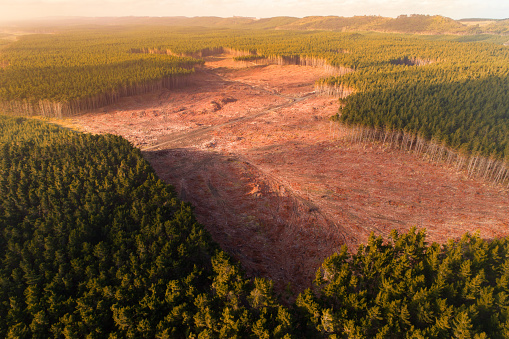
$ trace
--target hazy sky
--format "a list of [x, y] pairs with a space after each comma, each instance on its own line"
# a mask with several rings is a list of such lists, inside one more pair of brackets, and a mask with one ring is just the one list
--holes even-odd
[[426, 0], [422, 1], [408, 0], [0, 0], [0, 21], [49, 16], [216, 16], [225, 17], [236, 16], [269, 17], [286, 15], [300, 17], [315, 15], [332, 15], [343, 16], [366, 15], [379, 15], [393, 17], [403, 14], [437, 14], [446, 16], [456, 19], [472, 17], [497, 18], [509, 18], [509, 0]]

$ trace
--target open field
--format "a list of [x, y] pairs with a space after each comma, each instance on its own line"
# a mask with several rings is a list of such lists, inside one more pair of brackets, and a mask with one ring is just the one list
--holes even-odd
[[194, 204], [197, 217], [207, 228], [221, 247], [241, 261], [249, 274], [270, 277], [281, 293], [289, 280], [297, 292], [308, 286], [323, 259], [339, 249], [344, 244], [352, 248], [365, 241], [372, 231], [377, 235], [386, 235], [393, 229], [404, 231], [414, 226], [427, 228], [429, 241], [441, 241], [479, 230], [482, 237], [489, 238], [509, 235], [509, 193], [477, 181], [468, 179], [461, 173], [426, 162], [412, 154], [397, 150], [385, 149], [376, 144], [350, 144], [334, 131], [328, 118], [337, 112], [339, 107], [336, 98], [313, 95], [314, 80], [327, 75], [322, 69], [297, 66], [251, 66], [233, 62], [226, 56], [207, 59], [205, 67], [197, 72], [193, 84], [186, 88], [120, 99], [118, 103], [67, 121], [88, 132], [120, 134], [144, 150], [144, 154], [162, 179], [174, 185], [181, 197]]

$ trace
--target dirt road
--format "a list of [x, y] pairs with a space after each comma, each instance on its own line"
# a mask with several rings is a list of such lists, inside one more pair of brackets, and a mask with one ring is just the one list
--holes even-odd
[[[199, 127], [190, 131], [186, 131], [179, 133], [174, 133], [160, 139], [153, 145], [142, 147], [142, 151], [150, 151], [159, 150], [167, 148], [174, 148], [198, 145], [198, 144], [211, 135], [211, 132], [235, 125], [251, 122], [263, 116], [281, 109], [295, 105], [310, 97], [315, 95], [314, 91], [304, 94], [298, 97], [289, 96], [270, 91], [260, 86], [256, 86], [240, 81], [234, 81], [238, 85], [247, 86], [256, 91], [264, 92], [269, 95], [274, 95], [287, 101], [278, 104], [262, 107], [256, 112], [234, 118], [225, 122], [214, 125]], [[219, 75], [207, 69], [197, 71], [212, 77], [218, 77], [221, 82], [228, 82], [229, 80], [224, 77]]]
[[507, 192], [467, 178], [451, 169], [428, 163], [410, 153], [382, 148], [376, 144], [349, 144], [328, 119], [340, 109], [335, 98], [312, 95], [314, 80], [327, 75], [322, 69], [297, 66], [264, 66], [248, 67], [235, 63], [227, 56], [206, 59], [206, 69], [198, 74], [193, 85], [186, 88], [121, 99], [119, 103], [77, 118], [74, 122], [89, 132], [120, 134], [144, 150], [144, 155], [162, 179], [172, 184], [183, 199], [193, 204], [198, 218], [222, 247], [240, 261], [251, 276], [265, 276], [274, 280], [276, 289], [286, 298], [310, 285], [317, 268], [324, 259], [345, 244], [352, 249], [366, 241], [370, 233], [387, 236], [392, 229], [404, 231], [414, 226], [427, 228], [428, 240], [441, 242], [477, 230], [486, 238], [509, 235], [509, 196]]

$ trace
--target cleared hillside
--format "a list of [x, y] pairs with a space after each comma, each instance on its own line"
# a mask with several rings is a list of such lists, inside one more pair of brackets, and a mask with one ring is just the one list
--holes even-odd
[[509, 205], [508, 193], [479, 179], [469, 179], [464, 172], [428, 160], [390, 143], [363, 141], [351, 138], [360, 128], [348, 128], [328, 120], [339, 110], [337, 97], [316, 95], [313, 91], [315, 79], [326, 74], [323, 69], [296, 65], [252, 65], [247, 67], [241, 62], [232, 62], [232, 56], [209, 56], [194, 85], [176, 90], [163, 90], [140, 96], [125, 98], [115, 104], [72, 119], [83, 130], [95, 133], [115, 133], [123, 136], [144, 150], [144, 155], [162, 179], [173, 185], [182, 198], [193, 203], [198, 220], [204, 224], [218, 243], [242, 263], [251, 276], [261, 275], [272, 278], [276, 290], [284, 291], [288, 281], [296, 291], [306, 287], [314, 276], [316, 265], [346, 243], [351, 250], [368, 239], [370, 233], [387, 236], [393, 228], [403, 232], [416, 225], [426, 227], [429, 240], [440, 242], [445, 239], [461, 237], [464, 232], [478, 230], [483, 238], [506, 236]]

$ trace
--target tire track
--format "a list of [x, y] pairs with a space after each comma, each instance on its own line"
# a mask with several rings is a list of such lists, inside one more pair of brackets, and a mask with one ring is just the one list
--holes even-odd
[[275, 111], [295, 105], [316, 95], [314, 91], [305, 94], [299, 97], [293, 97], [280, 94], [262, 87], [239, 81], [234, 81], [226, 79], [222, 76], [207, 70], [208, 71], [201, 71], [217, 77], [222, 81], [226, 83], [233, 83], [243, 85], [262, 92], [280, 97], [289, 101], [285, 103], [268, 106], [255, 113], [229, 120], [227, 122], [216, 125], [197, 128], [190, 131], [179, 133], [162, 142], [147, 147], [141, 148], [141, 151], [153, 151], [162, 149], [164, 147], [182, 147], [182, 143], [185, 143], [189, 145], [195, 145], [201, 140], [200, 137], [206, 136], [211, 132], [215, 131], [228, 126], [251, 121]]
[[[200, 71], [217, 78], [222, 82], [232, 84], [243, 85], [255, 90], [279, 97], [288, 100], [286, 103], [268, 106], [255, 113], [233, 119], [217, 125], [202, 127], [180, 133], [168, 140], [140, 149], [143, 151], [156, 151], [165, 148], [171, 148], [189, 146], [195, 146], [212, 132], [228, 126], [251, 121], [275, 111], [292, 106], [316, 96], [316, 92], [310, 92], [298, 97], [294, 97], [281, 94], [263, 87], [240, 81], [234, 81], [216, 73], [209, 69], [205, 70]], [[354, 243], [358, 240], [353, 237], [347, 237], [336, 223], [310, 199], [297, 192], [282, 178], [274, 176], [273, 174], [252, 163], [247, 158], [237, 153], [235, 157], [246, 165], [261, 173], [266, 178], [278, 186], [284, 187], [285, 191], [297, 202], [308, 208], [310, 212], [315, 213], [321, 217], [328, 225], [330, 229], [340, 235], [346, 244]]]

